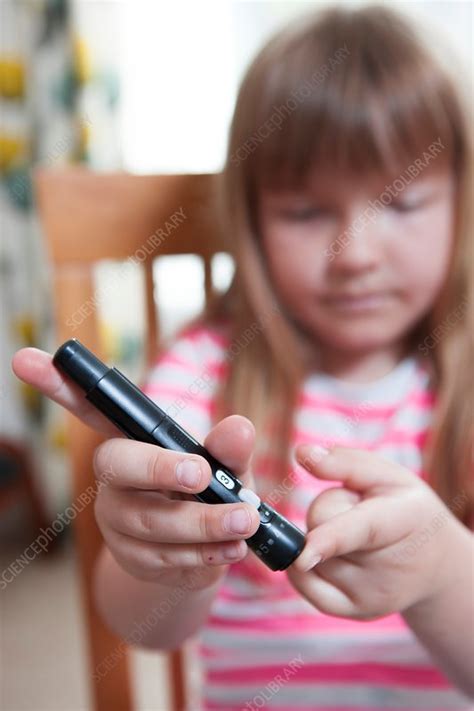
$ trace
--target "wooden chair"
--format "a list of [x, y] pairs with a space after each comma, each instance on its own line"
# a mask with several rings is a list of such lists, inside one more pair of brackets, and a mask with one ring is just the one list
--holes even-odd
[[[95, 174], [81, 167], [56, 170], [39, 169], [35, 176], [35, 186], [40, 218], [53, 268], [55, 311], [58, 345], [69, 338], [77, 337], [100, 356], [102, 352], [95, 309], [72, 331], [70, 318], [86, 303], [91, 304], [94, 292], [92, 270], [95, 262], [104, 259], [126, 260], [135, 253], [143, 258], [147, 326], [145, 343], [147, 362], [153, 357], [159, 339], [159, 322], [154, 303], [152, 263], [154, 257], [189, 253], [202, 257], [204, 269], [206, 300], [212, 298], [211, 260], [214, 254], [223, 250], [214, 211], [215, 175], [177, 175], [137, 176], [124, 173], [110, 174]], [[93, 507], [88, 505], [75, 520], [75, 538], [78, 552], [82, 594], [89, 647], [91, 671], [116, 650], [120, 641], [103, 624], [94, 607], [91, 586], [91, 572], [102, 541], [94, 516]], [[101, 440], [100, 436], [68, 414], [68, 446], [72, 468], [74, 498], [94, 482], [92, 464], [93, 451]], [[125, 654], [100, 681], [92, 681], [95, 711], [130, 711], [132, 707], [127, 659]], [[175, 711], [183, 711], [187, 704], [183, 649], [169, 654], [171, 708]], [[186, 218], [168, 239], [162, 239], [149, 256], [143, 248], [151, 236], [182, 206]]]

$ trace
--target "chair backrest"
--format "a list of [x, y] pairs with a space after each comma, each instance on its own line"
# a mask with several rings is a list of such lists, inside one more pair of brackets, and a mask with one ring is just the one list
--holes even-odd
[[[211, 261], [214, 254], [224, 250], [215, 215], [216, 174], [143, 176], [124, 173], [96, 174], [80, 166], [57, 170], [39, 169], [35, 175], [35, 188], [40, 218], [52, 266], [57, 344], [75, 336], [100, 356], [102, 351], [94, 298], [93, 266], [102, 259], [126, 260], [134, 254], [142, 264], [145, 276], [146, 332], [145, 339], [146, 359], [149, 363], [157, 347], [159, 336], [159, 322], [153, 294], [153, 259], [158, 256], [191, 253], [203, 259], [206, 301], [213, 297]], [[77, 546], [86, 629], [89, 645], [92, 692], [95, 711], [130, 711], [132, 707], [127, 655], [120, 640], [105, 627], [94, 608], [91, 585], [93, 566], [103, 541], [96, 525], [92, 506], [87, 506], [75, 519], [75, 540]], [[92, 460], [94, 450], [101, 440], [101, 436], [68, 415], [68, 444], [73, 482], [72, 490], [74, 499], [94, 483]], [[183, 649], [169, 654], [171, 709], [181, 711], [187, 707]], [[114, 664], [100, 680], [93, 672], [105, 659], [114, 659]], [[171, 220], [180, 226], [167, 237], [166, 226]], [[71, 315], [80, 313], [85, 317], [71, 320]]]

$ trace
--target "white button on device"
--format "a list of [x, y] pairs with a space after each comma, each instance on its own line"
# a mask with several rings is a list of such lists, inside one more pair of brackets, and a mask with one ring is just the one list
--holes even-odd
[[251, 504], [257, 508], [261, 505], [261, 501], [257, 494], [251, 490], [243, 487], [238, 493], [239, 498], [243, 501], [247, 503]]
[[231, 490], [235, 487], [235, 483], [234, 482], [225, 472], [221, 470], [216, 470], [215, 475], [219, 482], [224, 485], [227, 489]]

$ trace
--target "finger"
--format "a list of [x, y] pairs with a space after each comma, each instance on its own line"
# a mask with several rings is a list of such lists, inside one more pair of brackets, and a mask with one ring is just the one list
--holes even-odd
[[342, 589], [330, 579], [326, 578], [323, 572], [323, 567], [314, 569], [310, 574], [302, 572], [296, 568], [294, 564], [287, 569], [288, 577], [296, 589], [314, 606], [323, 613], [336, 616], [345, 617], [353, 617], [357, 614], [357, 609], [350, 595]]
[[360, 501], [360, 497], [357, 493], [343, 487], [339, 486], [329, 488], [321, 492], [312, 502], [308, 510], [306, 518], [308, 531], [309, 530], [324, 523], [338, 514], [349, 510]]
[[249, 469], [250, 462], [255, 443], [255, 429], [251, 421], [241, 415], [232, 415], [225, 418], [213, 427], [204, 440], [204, 446], [215, 458], [223, 463], [247, 486], [251, 486], [253, 482]]
[[166, 449], [157, 445], [120, 438], [108, 439], [97, 447], [94, 456], [93, 465], [97, 480], [120, 487], [131, 487], [137, 489], [161, 490], [194, 493], [202, 491], [209, 485], [211, 478], [211, 469], [207, 460], [196, 454], [188, 454]]
[[17, 377], [36, 388], [49, 398], [68, 410], [86, 424], [96, 430], [108, 436], [120, 436], [119, 430], [113, 425], [93, 406], [87, 401], [82, 390], [68, 379], [63, 376], [52, 364], [52, 355], [35, 348], [25, 348], [17, 351], [12, 360], [12, 369]]
[[157, 543], [171, 543], [176, 544], [222, 542], [247, 538], [255, 533], [259, 525], [259, 517], [255, 508], [249, 504], [206, 504], [201, 502], [173, 500], [163, 497], [150, 497], [142, 492], [132, 492], [116, 489], [108, 492], [106, 497], [98, 497], [95, 510], [97, 518], [114, 530], [141, 540]]
[[396, 498], [392, 503], [387, 496], [384, 500], [379, 497], [363, 501], [348, 511], [338, 514], [319, 526], [308, 532], [304, 549], [294, 563], [295, 567], [301, 571], [307, 571], [322, 561], [338, 556], [346, 555], [355, 551], [374, 550], [378, 548], [396, 543], [406, 535], [410, 527], [409, 521], [404, 519], [397, 510], [399, 502]]
[[414, 475], [403, 467], [372, 453], [354, 449], [337, 447], [330, 450], [305, 444], [297, 446], [295, 453], [298, 463], [318, 478], [329, 480], [338, 480], [344, 483], [347, 487], [362, 493], [372, 489], [386, 490], [387, 487], [402, 486], [413, 483]]
[[233, 563], [245, 558], [249, 549], [244, 541], [221, 543], [195, 544], [185, 545], [161, 544], [154, 544], [134, 539], [119, 533], [114, 533], [110, 539], [110, 546], [114, 556], [125, 569], [138, 578], [152, 581], [160, 576], [163, 571], [178, 568], [185, 568], [194, 569], [203, 566], [211, 567]]
[[[368, 575], [364, 567], [350, 560], [343, 558], [336, 558], [324, 562], [308, 573], [302, 573], [292, 567], [288, 569], [288, 576], [293, 584], [313, 605], [326, 614], [361, 620], [373, 620], [385, 615], [391, 610], [396, 609], [398, 591], [392, 586], [380, 583], [375, 578], [368, 583]], [[367, 594], [367, 585], [370, 589], [370, 594]]]

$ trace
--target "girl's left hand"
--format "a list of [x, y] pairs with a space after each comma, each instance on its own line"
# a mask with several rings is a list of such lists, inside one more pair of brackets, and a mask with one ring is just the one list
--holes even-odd
[[307, 517], [308, 533], [304, 550], [288, 570], [289, 579], [298, 591], [323, 613], [357, 619], [370, 619], [405, 610], [417, 603], [434, 595], [450, 583], [449, 563], [454, 557], [461, 525], [432, 489], [421, 479], [402, 466], [367, 452], [336, 447], [329, 452], [321, 448], [301, 444], [295, 451], [298, 462], [319, 479], [340, 481], [343, 485], [327, 489], [316, 497], [309, 508]]

